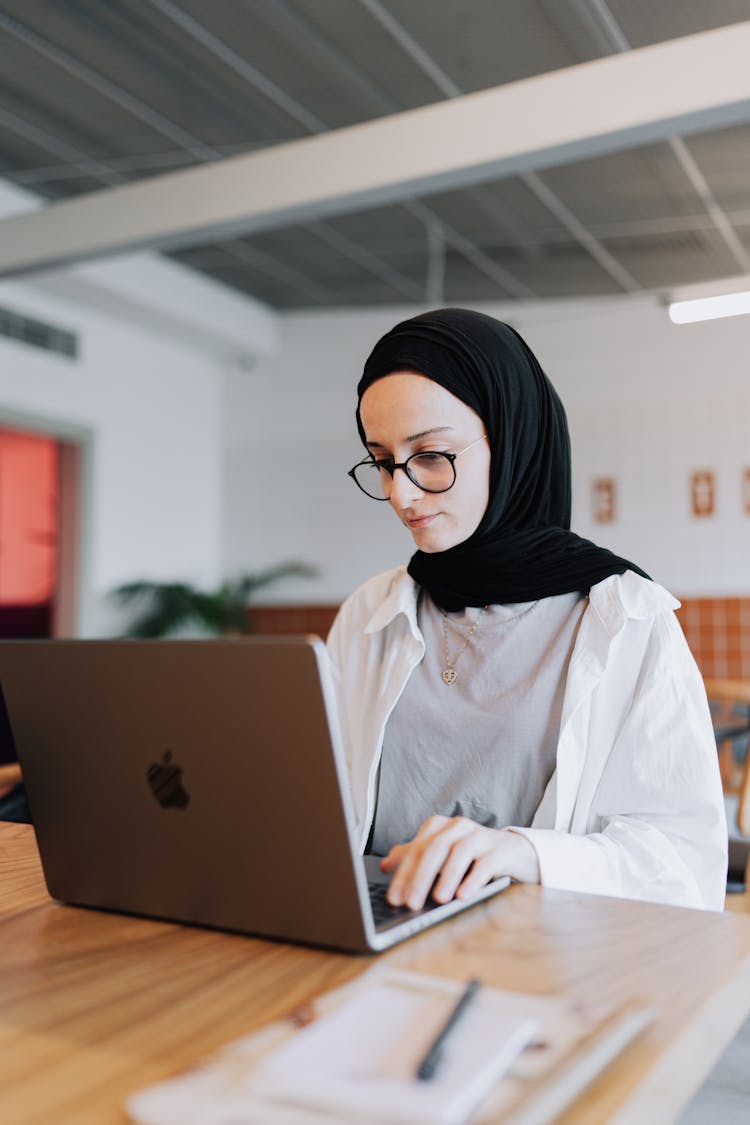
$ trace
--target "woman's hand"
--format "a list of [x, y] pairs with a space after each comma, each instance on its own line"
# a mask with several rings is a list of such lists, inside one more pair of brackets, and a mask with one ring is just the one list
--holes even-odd
[[425, 821], [411, 841], [393, 847], [380, 864], [382, 871], [393, 874], [387, 895], [388, 902], [395, 906], [404, 905], [414, 910], [421, 909], [434, 883], [432, 897], [438, 902], [469, 898], [495, 878], [506, 875], [517, 881], [539, 883], [540, 875], [535, 849], [524, 836], [507, 830], [485, 827], [466, 817], [450, 818], [436, 815]]

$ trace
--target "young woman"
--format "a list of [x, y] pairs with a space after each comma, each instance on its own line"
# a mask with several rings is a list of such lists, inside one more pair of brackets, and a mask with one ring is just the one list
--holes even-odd
[[513, 329], [487, 316], [459, 308], [419, 315], [398, 325], [375, 345], [358, 386], [357, 425], [368, 456], [349, 473], [366, 496], [389, 503], [418, 547], [407, 566], [376, 576], [344, 602], [328, 640], [363, 849], [384, 856], [381, 867], [392, 874], [390, 903], [418, 910], [430, 893], [437, 901], [469, 897], [500, 874], [546, 886], [722, 910], [725, 885], [727, 833], [714, 738], [703, 683], [673, 613], [677, 601], [636, 566], [570, 532], [570, 448], [563, 405], [530, 349]]

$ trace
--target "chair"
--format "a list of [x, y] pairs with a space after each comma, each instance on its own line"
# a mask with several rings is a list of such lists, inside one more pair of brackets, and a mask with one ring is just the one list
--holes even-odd
[[[712, 706], [712, 714], [722, 780], [725, 795], [737, 797], [739, 803], [738, 826], [742, 834], [750, 834], [750, 782], [747, 747], [750, 736], [750, 680], [726, 679], [709, 679], [705, 680], [706, 691]], [[737, 755], [736, 748], [738, 743], [744, 748], [744, 755]]]
[[738, 798], [737, 823], [740, 831], [743, 835], [750, 836], [750, 752], [745, 756], [743, 774], [738, 787]]
[[[709, 700], [712, 704], [712, 714], [723, 787], [726, 796], [736, 800], [736, 825], [730, 823], [729, 858], [727, 908], [733, 911], [750, 912], [750, 892], [747, 888], [748, 860], [750, 856], [750, 841], [737, 838], [738, 834], [750, 837], [750, 753], [747, 748], [750, 737], [750, 680], [706, 679], [705, 684]], [[736, 753], [738, 744], [744, 749], [744, 756]]]

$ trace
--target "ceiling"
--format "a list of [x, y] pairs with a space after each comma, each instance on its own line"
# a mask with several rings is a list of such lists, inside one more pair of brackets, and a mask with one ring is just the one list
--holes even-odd
[[[750, 0], [243, 0], [64, 0], [0, 0], [0, 177], [53, 201], [257, 150], [690, 34], [750, 19]], [[279, 309], [570, 297], [665, 289], [750, 272], [750, 119], [744, 123], [393, 204], [171, 251], [169, 257]]]

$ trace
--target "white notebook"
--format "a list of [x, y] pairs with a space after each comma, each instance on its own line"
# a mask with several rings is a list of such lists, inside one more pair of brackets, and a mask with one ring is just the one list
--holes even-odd
[[[350, 982], [315, 998], [281, 1019], [232, 1042], [196, 1067], [133, 1093], [127, 1100], [128, 1117], [139, 1125], [321, 1125], [406, 1121], [475, 1121], [490, 1125], [502, 1120], [518, 1125], [548, 1125], [652, 1021], [654, 1012], [637, 1005], [619, 1007], [558, 996], [534, 995], [483, 987], [475, 1002], [474, 1025], [457, 1026], [452, 1057], [445, 1055], [444, 1085], [414, 1092], [416, 1064], [463, 988], [463, 983], [416, 972], [399, 971], [381, 962]], [[539, 1027], [525, 1049], [515, 1056], [514, 1026], [522, 1040], [530, 1027]], [[468, 1060], [464, 1050], [480, 1047]], [[340, 1021], [334, 1018], [340, 1011], [349, 1013]], [[440, 1105], [434, 1108], [434, 1094], [438, 1093]]]
[[498, 1079], [510, 1067], [537, 1030], [538, 1020], [509, 1012], [504, 996], [490, 987], [480, 989], [446, 1040], [442, 1061], [434, 1077], [423, 1082], [415, 1076], [419, 1065], [462, 993], [465, 983], [389, 969], [364, 981], [341, 1006], [303, 1030], [266, 1058], [257, 1079], [257, 1089], [270, 1098], [328, 1110], [352, 1120], [375, 1120], [430, 1125], [456, 1125], [465, 1120]]

